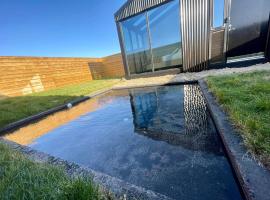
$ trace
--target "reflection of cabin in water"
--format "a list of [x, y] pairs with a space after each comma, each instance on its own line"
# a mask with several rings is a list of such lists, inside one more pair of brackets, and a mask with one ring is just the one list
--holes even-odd
[[270, 50], [269, 30], [270, 0], [168, 0], [129, 0], [115, 13], [115, 20], [117, 24], [121, 48], [127, 78], [136, 77], [147, 72], [156, 72], [162, 70], [166, 70], [162, 72], [198, 71], [203, 70], [215, 65], [224, 66], [230, 58], [248, 57], [258, 54], [269, 58]]
[[220, 152], [216, 145], [212, 146], [217, 142], [217, 134], [211, 118], [209, 116], [204, 99], [198, 85], [185, 85], [183, 86], [170, 86], [170, 89], [165, 87], [155, 88], [149, 88], [142, 91], [131, 91], [130, 95], [134, 121], [135, 132], [156, 140], [164, 141], [174, 145], [179, 145], [187, 149], [216, 152], [216, 153]]

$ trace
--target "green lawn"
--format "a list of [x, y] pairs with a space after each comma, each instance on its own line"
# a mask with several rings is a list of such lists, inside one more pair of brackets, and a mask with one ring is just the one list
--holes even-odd
[[239, 129], [244, 139], [246, 144], [250, 149], [266, 166], [270, 167], [270, 71], [266, 71], [262, 72], [255, 72], [247, 74], [238, 74], [226, 76], [209, 77], [207, 80], [210, 90], [215, 94], [219, 102], [229, 114], [230, 117], [233, 122]]
[[64, 172], [64, 170], [53, 166], [34, 162], [30, 160], [21, 154], [0, 143], [0, 200], [35, 200], [39, 199], [50, 200], [91, 200], [114, 199], [111, 195], [105, 192], [103, 192], [88, 178], [80, 178], [76, 177], [72, 178], [68, 177]]
[[0, 128], [8, 124], [38, 113], [68, 102], [82, 96], [84, 96], [102, 89], [108, 88], [119, 81], [119, 79], [110, 79], [106, 80], [96, 80], [84, 83], [68, 86], [48, 91], [33, 94], [19, 97], [14, 97], [0, 100]]
[[[58, 200], [78, 200], [82, 199], [89, 200], [112, 199], [111, 195], [106, 194], [100, 191], [98, 187], [92, 183], [91, 179], [87, 178], [71, 178], [66, 175], [63, 169], [52, 166], [31, 161], [20, 153], [12, 150], [5, 145], [0, 143], [0, 199], [29, 200], [43, 199]], [[10, 123], [40, 112], [68, 102], [69, 101], [102, 89], [109, 88], [120, 80], [97, 80], [89, 82], [65, 87], [35, 94], [19, 97], [8, 98], [0, 101], [0, 128]]]

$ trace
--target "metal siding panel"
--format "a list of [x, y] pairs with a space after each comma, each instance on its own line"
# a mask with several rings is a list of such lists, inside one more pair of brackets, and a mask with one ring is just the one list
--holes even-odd
[[201, 23], [202, 23], [202, 37], [200, 42], [201, 42], [203, 49], [202, 47], [202, 52], [203, 56], [201, 61], [201, 65], [203, 65], [200, 67], [204, 68], [204, 62], [206, 57], [205, 50], [205, 41], [204, 43], [203, 38], [205, 38], [205, 34], [206, 30], [204, 22], [206, 21], [205, 10], [205, 3], [206, 2], [202, 1], [202, 5], [201, 10], [202, 8], [202, 14], [203, 12], [202, 17], [203, 19]]
[[190, 11], [190, 20], [191, 28], [190, 32], [191, 36], [190, 34], [191, 40], [191, 53], [190, 51], [191, 66], [194, 66], [195, 65], [194, 60], [194, 49], [195, 45], [194, 40], [194, 23], [195, 25], [193, 12], [194, 10], [194, 0], [191, 0], [191, 5], [189, 13]]
[[181, 0], [181, 14], [182, 18], [181, 19], [183, 50], [183, 67], [184, 71], [198, 71], [206, 69], [208, 67], [209, 55], [209, 48], [210, 36], [209, 38], [210, 30], [210, 0]]
[[[205, 25], [207, 20], [207, 16], [205, 15], [206, 11], [206, 3], [204, 0], [203, 5], [204, 20], [203, 23], [205, 23], [203, 27], [204, 28], [203, 33], [204, 34], [203, 37], [204, 38], [206, 39], [207, 29], [206, 25]], [[207, 55], [206, 51], [207, 51], [206, 47], [206, 43], [207, 41], [205, 40], [201, 42], [203, 42], [203, 47], [204, 57], [202, 61], [203, 65], [203, 69], [205, 67], [204, 64], [205, 60], [206, 62]]]
[[[202, 5], [201, 1], [199, 0], [198, 6], [199, 14], [198, 13], [199, 21], [198, 19], [199, 27], [199, 34], [198, 38], [199, 48], [198, 46], [199, 56], [198, 61], [200, 62], [202, 59], [202, 30], [201, 32], [202, 28], [202, 20], [201, 13], [202, 13], [200, 9]], [[202, 68], [200, 64], [199, 65], [200, 70]]]
[[188, 47], [188, 51], [187, 54], [188, 52], [187, 58], [188, 56], [188, 63], [189, 61], [187, 68], [190, 68], [191, 64], [191, 59], [190, 54], [191, 56], [190, 50], [191, 52], [192, 44], [191, 37], [190, 37], [191, 35], [190, 30], [191, 32], [190, 13], [191, 1], [188, 1], [186, 13], [187, 17], [187, 35], [186, 42]]
[[194, 16], [194, 41], [195, 39], [194, 48], [195, 48], [194, 55], [194, 62], [196, 66], [198, 65], [199, 61], [197, 58], [198, 52], [199, 54], [198, 47], [199, 46], [197, 33], [198, 27], [198, 22], [197, 17], [198, 11], [198, 0], [194, 0], [195, 5], [197, 5], [197, 6], [194, 7], [193, 18]]
[[[181, 24], [181, 36], [186, 35], [186, 22], [185, 15], [181, 14], [184, 13], [184, 9], [182, 8], [185, 8], [186, 4], [186, 2], [184, 1], [179, 0], [180, 2], [180, 8]], [[186, 46], [186, 42], [184, 42], [184, 38], [182, 36], [181, 40], [182, 38], [182, 57], [183, 66], [186, 66], [186, 58], [187, 57], [183, 56], [184, 55], [188, 54], [186, 53], [187, 49]]]

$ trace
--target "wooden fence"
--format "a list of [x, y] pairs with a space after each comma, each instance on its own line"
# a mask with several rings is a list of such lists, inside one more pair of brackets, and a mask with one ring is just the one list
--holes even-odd
[[109, 78], [125, 76], [122, 72], [123, 71], [123, 66], [121, 56], [119, 55], [110, 56], [105, 58], [59, 58], [37, 57], [0, 57], [0, 98], [8, 96], [19, 96], [61, 87], [68, 85], [85, 82], [93, 80], [91, 65], [95, 63], [101, 68], [99, 70], [100, 76], [98, 72], [94, 75], [100, 78]]
[[115, 55], [114, 55], [102, 58], [103, 59], [99, 62], [93, 62], [89, 63], [90, 68], [93, 79], [115, 78], [125, 77], [124, 65], [123, 67], [122, 57], [121, 54], [117, 54]]

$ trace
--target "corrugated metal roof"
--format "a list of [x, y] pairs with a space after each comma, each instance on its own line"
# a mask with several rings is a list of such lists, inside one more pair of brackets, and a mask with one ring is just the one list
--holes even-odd
[[137, 14], [151, 8], [164, 3], [171, 1], [172, 0], [128, 0], [115, 14], [115, 20], [118, 21], [119, 21]]

